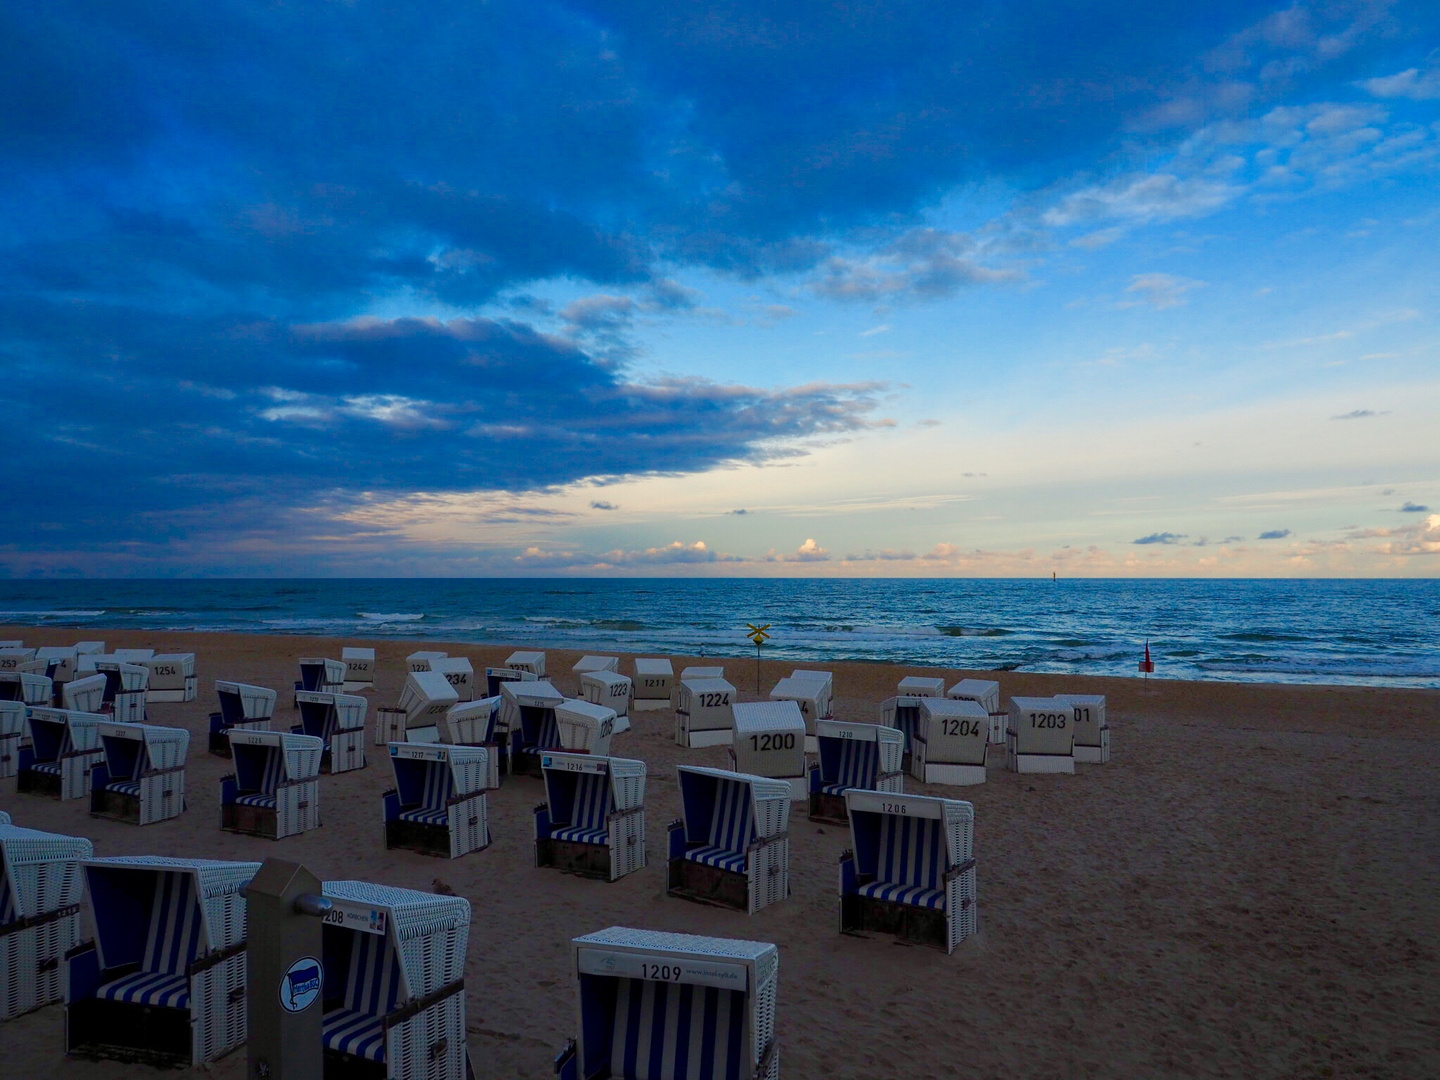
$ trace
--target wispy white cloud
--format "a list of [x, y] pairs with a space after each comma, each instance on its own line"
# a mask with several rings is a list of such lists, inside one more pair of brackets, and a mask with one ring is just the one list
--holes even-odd
[[1205, 286], [1205, 282], [1162, 273], [1135, 275], [1125, 292], [1136, 299], [1118, 302], [1120, 307], [1132, 307], [1143, 303], [1160, 310], [1181, 306], [1188, 303], [1188, 293]]

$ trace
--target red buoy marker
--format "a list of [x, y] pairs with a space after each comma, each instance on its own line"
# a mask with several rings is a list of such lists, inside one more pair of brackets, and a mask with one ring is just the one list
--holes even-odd
[[1147, 638], [1145, 649], [1145, 656], [1143, 660], [1139, 662], [1138, 670], [1147, 675], [1154, 672], [1155, 666], [1151, 656]]

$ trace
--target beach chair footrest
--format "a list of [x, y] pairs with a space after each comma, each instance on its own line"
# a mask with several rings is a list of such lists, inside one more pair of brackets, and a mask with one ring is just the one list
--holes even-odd
[[611, 876], [611, 856], [608, 844], [595, 844], [568, 840], [542, 839], [537, 841], [537, 867], [554, 867], [566, 872], [574, 873], [585, 877], [609, 880]]
[[842, 825], [849, 824], [848, 809], [844, 796], [821, 792], [810, 792], [808, 816], [810, 820]]
[[848, 893], [841, 900], [841, 931], [875, 932], [893, 935], [903, 941], [932, 946], [948, 952], [947, 913], [942, 909], [925, 908]]
[[[429, 855], [446, 858], [452, 858], [450, 831], [449, 826], [397, 819], [385, 822], [386, 849], [399, 848]], [[489, 835], [481, 845], [473, 850], [480, 851], [489, 846]]]
[[671, 858], [669, 862], [667, 890], [670, 894], [697, 901], [711, 903], [743, 911], [749, 911], [749, 888], [747, 875], [681, 858]]
[[89, 998], [66, 1006], [67, 1052], [79, 1057], [145, 1064], [163, 1068], [189, 1067], [192, 1059], [190, 1009], [169, 1008]]

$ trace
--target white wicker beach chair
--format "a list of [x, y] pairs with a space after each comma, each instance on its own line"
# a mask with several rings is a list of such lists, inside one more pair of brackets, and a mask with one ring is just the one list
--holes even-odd
[[880, 724], [900, 731], [903, 737], [904, 757], [904, 770], [908, 772], [911, 768], [914, 737], [919, 718], [920, 704], [923, 698], [906, 695], [899, 695], [882, 700], [880, 707]]
[[733, 707], [736, 697], [736, 691], [733, 685], [721, 678], [682, 678], [677, 700], [675, 740], [678, 745], [693, 748], [729, 744], [733, 737]]
[[569, 752], [604, 756], [609, 754], [612, 737], [617, 729], [617, 718], [613, 709], [586, 701], [567, 699], [554, 710], [559, 745], [551, 748]]
[[572, 672], [577, 678], [587, 673], [594, 672], [619, 672], [619, 657], [602, 655], [583, 655], [572, 667]]
[[615, 927], [573, 939], [572, 954], [578, 986], [577, 1037], [555, 1058], [557, 1080], [686, 1080], [780, 1080], [780, 1055], [776, 1038], [779, 954], [775, 944]]
[[0, 778], [14, 777], [18, 772], [20, 747], [27, 715], [27, 706], [22, 701], [0, 701]]
[[81, 712], [98, 714], [102, 711], [107, 683], [106, 677], [98, 672], [78, 677], [64, 685], [61, 692], [61, 706], [68, 711]]
[[673, 665], [668, 658], [636, 658], [634, 662], [634, 699], [638, 703], [637, 708], [663, 708], [670, 702], [675, 681]]
[[531, 672], [505, 667], [487, 667], [485, 671], [486, 691], [487, 696], [495, 696], [500, 694], [502, 684], [506, 682], [525, 681], [537, 681], [538, 677]]
[[456, 692], [459, 701], [467, 702], [473, 699], [475, 687], [474, 669], [470, 660], [464, 657], [448, 657], [430, 661], [430, 671], [442, 674]]
[[172, 653], [168, 654], [157, 654], [141, 663], [148, 669], [147, 702], [185, 702], [194, 700], [197, 692], [197, 679], [195, 671], [195, 653]]
[[229, 733], [236, 730], [270, 731], [277, 698], [276, 692], [268, 688], [235, 682], [216, 680], [215, 688], [219, 704], [219, 712], [209, 713], [209, 753], [228, 758], [231, 752]]
[[1106, 712], [1106, 697], [1102, 695], [1082, 695], [1060, 694], [1055, 699], [1073, 708], [1074, 740], [1074, 758], [1077, 763], [1106, 764], [1110, 759], [1110, 732]]
[[113, 651], [111, 657], [120, 662], [142, 666], [156, 655], [155, 650], [148, 648], [118, 648]]
[[87, 640], [77, 642], [75, 646], [77, 655], [81, 656], [101, 654], [105, 654], [106, 650], [106, 645], [105, 641]]
[[680, 677], [682, 681], [688, 679], [725, 679], [725, 670], [723, 666], [690, 666], [683, 669]]
[[901, 795], [852, 789], [846, 793], [853, 849], [842, 854], [840, 865], [840, 931], [888, 933], [905, 940], [933, 945], [949, 953], [975, 931], [978, 917], [974, 849], [974, 809], [969, 802], [914, 795]]
[[336, 774], [366, 767], [364, 727], [368, 702], [363, 696], [334, 693], [301, 691], [295, 695], [302, 723], [291, 727], [293, 732], [321, 738], [326, 746], [320, 771]]
[[387, 746], [397, 786], [383, 794], [383, 812], [387, 849], [397, 847], [452, 858], [490, 846], [487, 797], [492, 773], [489, 748], [396, 742]]
[[792, 676], [779, 680], [768, 696], [773, 701], [794, 701], [799, 708], [809, 731], [812, 735], [815, 719], [831, 719], [831, 685], [818, 678]]
[[580, 677], [581, 696], [586, 700], [597, 705], [610, 708], [616, 715], [616, 732], [621, 733], [630, 729], [629, 715], [633, 696], [633, 683], [630, 677], [613, 671], [584, 672]]
[[47, 646], [36, 649], [36, 659], [42, 659], [56, 663], [49, 675], [58, 687], [76, 678], [78, 667], [78, 651], [75, 646]]
[[408, 674], [396, 707], [387, 707], [377, 710], [375, 745], [386, 745], [391, 742], [440, 742], [440, 723], [448, 710], [460, 700], [458, 692], [443, 673], [426, 670]]
[[320, 826], [319, 774], [324, 745], [319, 738], [298, 734], [234, 727], [226, 734], [231, 744], [236, 772], [221, 778], [222, 829], [272, 839], [282, 839]]
[[0, 1022], [63, 999], [61, 959], [81, 941], [79, 906], [84, 889], [78, 862], [94, 855], [90, 840], [12, 826], [8, 816], [0, 812]]
[[920, 699], [919, 717], [912, 740], [910, 774], [922, 783], [963, 786], [984, 783], [986, 779], [986, 761], [989, 744], [990, 722], [988, 714], [982, 704], [969, 700], [931, 697]]
[[178, 816], [185, 809], [186, 759], [190, 735], [188, 729], [141, 724], [106, 722], [97, 726], [105, 756], [91, 770], [91, 814], [140, 825], [145, 825]]
[[644, 808], [646, 769], [644, 761], [584, 754], [552, 753], [541, 756], [547, 801], [535, 808], [536, 867], [551, 867], [612, 881], [647, 865]]
[[785, 781], [696, 766], [677, 766], [683, 818], [669, 824], [667, 891], [674, 895], [717, 903], [751, 913], [788, 897], [788, 824], [791, 807], [790, 786]]
[[104, 758], [98, 727], [108, 719], [104, 715], [49, 708], [29, 708], [27, 723], [30, 745], [20, 748], [17, 775], [17, 791], [65, 800], [78, 799], [90, 795], [90, 770]]
[[515, 651], [505, 660], [505, 666], [509, 668], [529, 672], [539, 679], [544, 679], [546, 674], [546, 654], [541, 651]]
[[301, 657], [298, 662], [301, 678], [294, 683], [296, 693], [302, 692], [342, 693], [347, 667], [345, 662], [316, 657]]
[[990, 718], [990, 731], [989, 742], [1002, 745], [1006, 742], [1006, 733], [1008, 726], [1008, 713], [1002, 708], [999, 682], [991, 680], [964, 679], [951, 686], [946, 696], [953, 699], [976, 701], [984, 707]]
[[10, 701], [37, 706], [48, 706], [52, 704], [53, 686], [52, 680], [47, 675], [16, 671], [0, 671], [0, 701]]
[[738, 772], [781, 780], [789, 784], [791, 800], [806, 800], [808, 787], [805, 750], [806, 740], [805, 721], [798, 705], [793, 699], [761, 702], [737, 703], [733, 706], [734, 727], [732, 744], [728, 752], [732, 769]]
[[489, 761], [490, 775], [487, 786], [493, 789], [501, 787], [507, 747], [499, 731], [499, 718], [502, 699], [499, 695], [455, 704], [446, 712], [446, 727], [450, 744], [460, 746], [482, 746], [490, 750]]
[[903, 771], [904, 737], [899, 730], [889, 726], [821, 720], [816, 722], [819, 761], [810, 771], [809, 794], [809, 819], [844, 824], [849, 819], [844, 794], [853, 788], [897, 794], [903, 792]]
[[66, 986], [66, 1052], [170, 1066], [196, 1065], [219, 1058], [246, 1039], [246, 905], [241, 890], [259, 870], [260, 863], [134, 856], [94, 859], [82, 862], [97, 939], [68, 955]]
[[326, 1080], [375, 1077], [381, 1080], [466, 1080], [469, 1073], [464, 975], [471, 915], [470, 902], [464, 899], [354, 881], [325, 881], [323, 892], [333, 905], [323, 927], [323, 1037]]
[[543, 750], [563, 750], [555, 720], [555, 709], [567, 699], [547, 681], [538, 679], [533, 681], [502, 683], [500, 689], [502, 699], [499, 720], [499, 735], [509, 741], [507, 767], [511, 773], [541, 777], [538, 756]]
[[112, 656], [96, 655], [81, 656], [80, 667], [82, 675], [94, 671], [104, 676], [106, 683], [100, 711], [109, 712], [116, 721], [140, 723], [146, 719], [145, 709], [149, 670], [142, 665], [119, 660]]
[[448, 658], [448, 653], [443, 651], [421, 650], [407, 656], [407, 670], [412, 673], [432, 671], [432, 662]]
[[945, 693], [944, 678], [936, 678], [916, 676], [909, 676], [900, 679], [897, 688], [897, 694], [902, 696], [923, 697], [943, 697]]
[[17, 644], [0, 647], [0, 672], [20, 670], [21, 665], [34, 660], [36, 655], [36, 649]]
[[1012, 697], [1010, 703], [1007, 742], [1008, 766], [1011, 771], [1022, 773], [1052, 773], [1073, 774], [1075, 770], [1073, 706], [1056, 698]]
[[376, 650], [371, 647], [342, 647], [341, 660], [346, 666], [345, 680], [340, 691], [350, 693], [373, 688], [376, 666]]

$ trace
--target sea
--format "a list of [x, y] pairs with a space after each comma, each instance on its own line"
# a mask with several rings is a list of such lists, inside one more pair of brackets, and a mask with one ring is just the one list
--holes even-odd
[[108, 630], [205, 631], [453, 641], [488, 645], [738, 658], [756, 655], [748, 636], [750, 625], [768, 627], [764, 656], [812, 664], [833, 661], [875, 661], [950, 668], [1134, 676], [1148, 644], [1158, 678], [1440, 688], [1440, 583], [1435, 580], [631, 579], [0, 580], [0, 623], [73, 626], [98, 639]]

